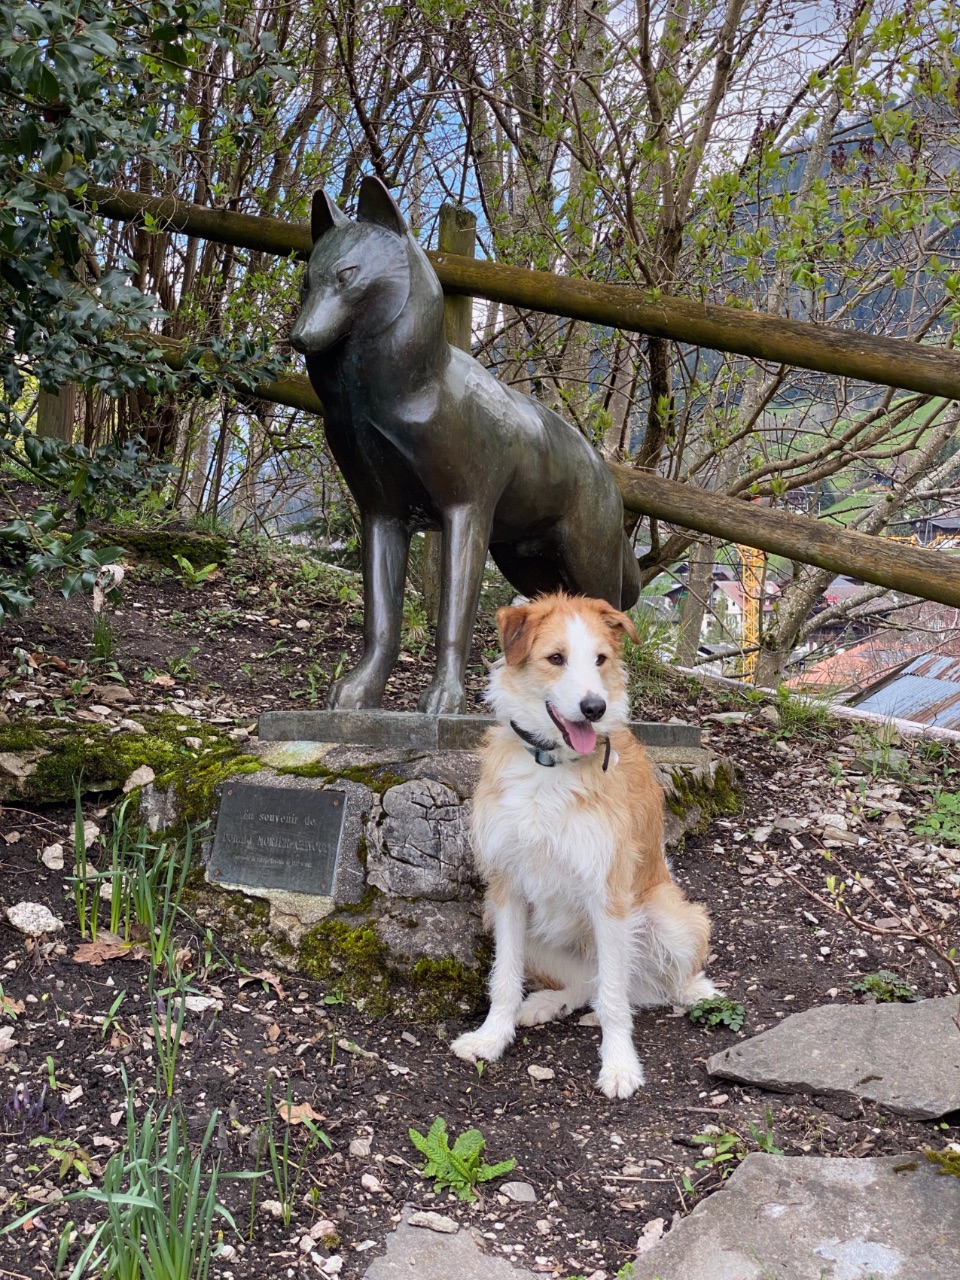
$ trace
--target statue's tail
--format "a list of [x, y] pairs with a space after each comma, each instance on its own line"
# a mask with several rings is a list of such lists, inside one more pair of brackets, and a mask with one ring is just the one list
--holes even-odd
[[622, 610], [627, 610], [635, 604], [640, 595], [640, 574], [636, 557], [629, 537], [624, 532], [622, 547], [622, 564], [621, 597], [620, 606]]

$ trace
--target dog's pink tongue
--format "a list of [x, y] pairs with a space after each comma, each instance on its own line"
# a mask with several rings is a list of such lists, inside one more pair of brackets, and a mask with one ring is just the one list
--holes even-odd
[[573, 721], [561, 716], [572, 747], [578, 752], [586, 754], [592, 752], [596, 744], [597, 736], [595, 730], [589, 721]]

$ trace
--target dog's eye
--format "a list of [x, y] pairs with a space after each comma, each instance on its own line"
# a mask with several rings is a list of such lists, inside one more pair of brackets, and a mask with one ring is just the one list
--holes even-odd
[[347, 284], [351, 279], [358, 268], [356, 264], [342, 268], [337, 271], [337, 276], [338, 282], [342, 285]]
[[597, 656], [596, 663], [598, 667], [603, 665], [607, 661], [607, 656], [602, 653]]
[[558, 652], [556, 652], [547, 656], [547, 661], [556, 666], [560, 666], [564, 665], [565, 661], [564, 655]]

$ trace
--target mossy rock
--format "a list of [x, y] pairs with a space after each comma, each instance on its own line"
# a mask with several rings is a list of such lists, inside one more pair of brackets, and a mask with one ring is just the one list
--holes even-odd
[[98, 530], [98, 539], [104, 543], [119, 546], [139, 560], [148, 560], [167, 567], [177, 568], [176, 556], [183, 556], [197, 569], [212, 563], [222, 564], [230, 553], [228, 540], [225, 536], [204, 534], [180, 530], [149, 530], [110, 527]]
[[[341, 911], [310, 929], [301, 940], [291, 964], [299, 972], [326, 985], [331, 992], [375, 1015], [394, 1014], [422, 1025], [476, 1013], [486, 1002], [486, 982], [492, 957], [492, 943], [480, 926], [479, 910], [471, 903], [430, 903], [423, 900], [401, 902], [372, 891], [359, 910]], [[423, 954], [443, 948], [442, 933], [451, 934], [451, 929], [457, 933], [457, 955]], [[408, 929], [409, 943], [397, 945], [397, 929], [384, 928], [387, 917], [400, 918], [399, 930]], [[439, 937], [433, 926], [439, 912], [448, 917]], [[425, 913], [431, 919], [420, 923]]]
[[708, 772], [679, 767], [669, 771], [672, 786], [665, 789], [665, 807], [679, 821], [684, 834], [703, 834], [717, 817], [734, 815], [741, 810], [742, 800], [734, 766], [727, 760], [716, 760]]
[[[136, 769], [146, 764], [154, 771], [156, 790], [174, 789], [180, 820], [194, 825], [209, 818], [215, 806], [217, 787], [228, 777], [258, 769], [257, 761], [242, 751], [233, 740], [207, 725], [171, 713], [141, 714], [137, 720], [147, 732], [118, 731], [105, 724], [79, 724], [51, 718], [32, 723], [17, 721], [0, 726], [0, 800], [18, 799], [32, 804], [51, 804], [72, 800], [78, 787], [82, 794], [119, 790]], [[202, 745], [198, 751], [186, 746], [185, 737], [200, 738]]]

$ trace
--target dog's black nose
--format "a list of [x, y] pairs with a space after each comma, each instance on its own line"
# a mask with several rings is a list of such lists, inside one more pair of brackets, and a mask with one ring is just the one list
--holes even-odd
[[606, 702], [598, 696], [593, 694], [590, 694], [580, 701], [580, 709], [585, 718], [589, 721], [597, 721], [602, 717], [606, 709]]

